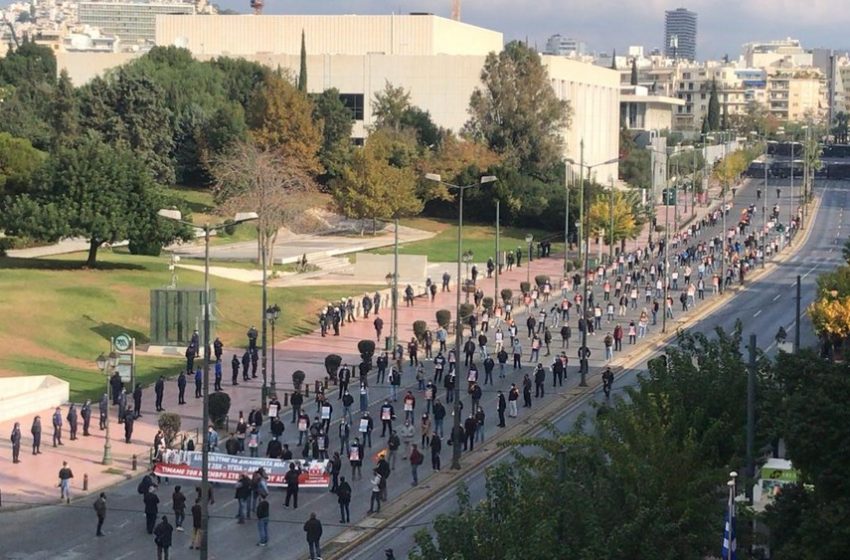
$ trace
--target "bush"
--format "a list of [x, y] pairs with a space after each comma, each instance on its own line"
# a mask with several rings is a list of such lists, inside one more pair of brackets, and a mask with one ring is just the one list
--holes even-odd
[[370, 340], [362, 340], [358, 343], [357, 347], [361, 357], [362, 361], [367, 364], [371, 370], [372, 362], [372, 358], [374, 354], [376, 346], [374, 341]]
[[523, 280], [520, 284], [520, 288], [523, 295], [529, 294], [530, 290], [530, 283]]
[[297, 370], [292, 373], [292, 380], [295, 391], [301, 391], [306, 376], [304, 372], [300, 370]]
[[129, 254], [137, 255], [152, 256], [156, 257], [160, 256], [162, 249], [162, 244], [160, 240], [156, 239], [147, 239], [135, 240], [131, 239], [128, 246]]
[[427, 322], [420, 320], [418, 320], [413, 323], [413, 329], [414, 335], [421, 344], [424, 341], [425, 333], [427, 330]]
[[159, 415], [158, 426], [164, 437], [166, 447], [171, 448], [174, 441], [180, 431], [181, 425], [181, 418], [179, 414], [173, 413], [165, 412]]
[[329, 354], [324, 361], [325, 368], [328, 375], [334, 381], [337, 377], [337, 373], [341, 365], [342, 359], [339, 355], [333, 354]]
[[475, 308], [473, 304], [469, 303], [462, 303], [459, 310], [461, 319], [464, 321], [474, 313]]
[[441, 309], [436, 312], [436, 320], [439, 326], [445, 329], [448, 329], [451, 322], [451, 318], [452, 316], [450, 311], [445, 309]]
[[513, 295], [512, 289], [502, 289], [500, 293], [502, 299], [505, 304], [509, 303], [512, 299]]
[[494, 300], [493, 298], [488, 296], [483, 298], [482, 303], [483, 307], [489, 312], [492, 312], [494, 304]]
[[536, 284], [538, 288], [542, 288], [542, 287], [545, 283], [550, 281], [550, 277], [547, 275], [537, 275], [534, 279]]
[[228, 415], [231, 403], [230, 397], [227, 393], [219, 392], [214, 392], [209, 397], [209, 413], [211, 421], [216, 429], [221, 429], [224, 425], [225, 419]]

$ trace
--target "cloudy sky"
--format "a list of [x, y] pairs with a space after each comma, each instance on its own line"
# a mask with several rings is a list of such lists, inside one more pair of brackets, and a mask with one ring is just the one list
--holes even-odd
[[[584, 40], [592, 50], [605, 51], [616, 48], [621, 54], [629, 44], [643, 45], [649, 49], [662, 46], [664, 10], [685, 7], [698, 13], [698, 58], [738, 57], [742, 43], [754, 40], [766, 40], [790, 37], [799, 38], [806, 47], [850, 48], [850, 38], [845, 38], [850, 19], [850, 1], [841, 0], [640, 0], [463, 0], [462, 19], [469, 23], [501, 31], [507, 39], [526, 39], [542, 48], [548, 36], [558, 33]], [[450, 17], [451, 0], [266, 0], [265, 14], [380, 14], [422, 11]], [[219, 6], [246, 13], [250, 11], [249, 0], [217, 0]]]

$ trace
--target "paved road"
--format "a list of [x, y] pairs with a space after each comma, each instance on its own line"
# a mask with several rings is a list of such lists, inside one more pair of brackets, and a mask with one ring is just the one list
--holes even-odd
[[[719, 327], [729, 331], [740, 318], [744, 324], [744, 344], [748, 342], [750, 334], [757, 334], [759, 346], [772, 355], [778, 351], [772, 337], [780, 326], [784, 325], [791, 341], [794, 335], [794, 304], [796, 276], [801, 275], [802, 311], [811, 303], [815, 295], [817, 274], [842, 264], [841, 247], [849, 232], [850, 215], [845, 216], [844, 210], [850, 202], [850, 183], [836, 182], [818, 182], [818, 189], [823, 197], [816, 223], [809, 239], [796, 255], [770, 275], [753, 283], [731, 301], [701, 321], [695, 330], [709, 334]], [[453, 488], [439, 494], [409, 515], [396, 521], [396, 525], [367, 542], [357, 553], [350, 556], [351, 560], [366, 560], [379, 559], [385, 548], [393, 548], [398, 558], [404, 558], [414, 546], [414, 535], [439, 515], [453, 512], [457, 507]], [[579, 413], [590, 410], [590, 402], [603, 399], [601, 389], [580, 404], [571, 407], [553, 423], [560, 431], [570, 430]], [[484, 467], [506, 459], [506, 454], [501, 454], [464, 479], [473, 503], [485, 497], [485, 477], [480, 475]], [[625, 371], [615, 382], [615, 391], [635, 383], [639, 369]], [[804, 317], [801, 334], [801, 343], [804, 347], [816, 344], [817, 340], [808, 321]]]
[[[20, 560], [42, 558], [143, 558], [153, 553], [152, 539], [143, 531], [144, 516], [134, 480], [111, 489], [106, 530], [110, 535], [102, 539], [94, 539], [93, 511], [90, 498], [64, 506], [43, 507], [14, 513], [0, 513], [0, 521], [14, 514], [14, 523], [0, 523], [3, 558]], [[255, 548], [256, 536], [253, 525], [236, 525], [233, 519], [236, 508], [231, 487], [218, 487], [217, 502], [211, 510], [211, 558], [259, 558], [274, 554], [275, 558], [301, 558], [305, 552], [301, 525], [310, 511], [316, 511], [324, 522], [326, 539], [342, 533], [346, 528], [337, 524], [336, 498], [326, 492], [303, 490], [301, 506], [297, 512], [281, 508], [282, 496], [278, 491], [272, 495], [271, 545], [268, 549]], [[763, 302], [754, 295], [741, 295], [765, 307], [759, 316], [759, 331], [775, 332], [778, 319], [769, 315], [775, 308], [787, 314], [791, 308], [788, 304], [774, 306], [769, 297]], [[356, 523], [369, 523], [364, 511], [368, 508], [368, 489], [364, 481], [355, 486], [351, 517]], [[390, 499], [409, 487], [409, 470], [401, 461], [389, 481]], [[483, 401], [488, 412], [492, 410], [495, 390], [522, 377], [511, 373], [506, 381], [487, 387]], [[844, 199], [829, 188], [823, 211], [837, 212]], [[186, 550], [189, 536], [177, 534], [174, 558], [191, 557], [192, 552]], [[373, 387], [371, 412], [374, 417], [387, 389]], [[602, 365], [596, 358], [603, 356], [600, 335], [589, 341], [594, 352], [593, 366]], [[174, 481], [169, 485], [163, 485], [161, 499], [164, 512], [169, 513], [169, 500]], [[451, 507], [453, 500], [442, 500], [436, 509], [427, 511], [420, 522], [424, 523], [443, 507]], [[812, 238], [817, 240], [825, 225], [839, 218], [830, 214], [829, 219], [818, 219], [818, 232]], [[411, 531], [399, 531], [397, 550], [404, 551], [410, 547], [402, 542]], [[737, 206], [748, 205], [747, 190], [741, 190], [736, 201]], [[491, 413], [487, 425], [487, 435], [491, 436], [496, 428]], [[292, 424], [287, 424], [285, 442], [293, 442]], [[380, 434], [376, 433], [372, 454], [380, 449]], [[825, 268], [832, 258], [828, 253], [820, 256]], [[730, 322], [739, 311], [727, 305]], [[570, 385], [576, 383], [575, 368], [571, 365]], [[428, 465], [421, 468], [423, 480], [431, 472]], [[444, 444], [443, 461], [448, 462], [450, 452]], [[816, 270], [806, 277], [811, 286]], [[421, 484], [426, 491], [430, 482], [427, 478]], [[777, 284], [790, 290], [785, 279]], [[346, 462], [342, 473], [348, 475], [350, 471]], [[631, 310], [625, 321], [636, 317]], [[831, 223], [830, 236], [835, 231]], [[835, 257], [840, 259], [840, 247]], [[338, 440], [333, 437], [332, 448]], [[518, 323], [525, 323], [522, 316]]]

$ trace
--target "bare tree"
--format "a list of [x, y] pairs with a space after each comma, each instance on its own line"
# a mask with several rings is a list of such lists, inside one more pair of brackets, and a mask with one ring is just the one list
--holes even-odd
[[306, 218], [308, 209], [323, 205], [312, 175], [295, 161], [284, 157], [278, 152], [265, 150], [248, 141], [236, 143], [228, 152], [213, 162], [212, 170], [215, 181], [215, 198], [222, 214], [231, 215], [238, 211], [255, 211], [258, 215], [257, 227], [258, 233], [258, 261], [265, 249], [267, 266], [273, 262], [275, 241], [281, 228], [286, 227], [293, 231], [308, 231], [315, 223]]

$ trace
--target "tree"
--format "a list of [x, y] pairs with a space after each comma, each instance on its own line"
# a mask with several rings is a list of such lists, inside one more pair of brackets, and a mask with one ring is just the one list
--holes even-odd
[[633, 187], [647, 189], [651, 187], [651, 177], [650, 168], [651, 160], [649, 150], [638, 149], [634, 141], [632, 132], [623, 126], [620, 131], [620, 147], [619, 151], [620, 155], [623, 159], [619, 166], [619, 178]]
[[373, 233], [375, 219], [388, 219], [412, 215], [421, 211], [422, 203], [416, 194], [416, 178], [411, 167], [402, 168], [393, 166], [378, 151], [369, 149], [370, 137], [365, 149], [356, 151], [353, 155], [351, 164], [332, 185], [333, 198], [340, 212], [353, 219], [373, 219]]
[[[638, 209], [633, 198], [628, 196], [638, 192], [625, 193], [621, 191], [615, 191], [613, 203], [613, 236], [614, 242], [624, 243], [628, 239], [635, 239], [640, 231], [640, 222], [638, 218]], [[609, 244], [611, 237], [611, 225], [612, 207], [610, 193], [600, 193], [590, 206], [588, 212], [588, 218], [591, 235], [602, 236], [604, 230], [604, 241]]]
[[104, 243], [112, 243], [126, 239], [138, 242], [140, 236], [157, 235], [160, 244], [185, 234], [184, 228], [157, 223], [156, 212], [163, 203], [156, 190], [156, 186], [141, 160], [125, 149], [108, 145], [95, 138], [86, 138], [72, 147], [61, 147], [49, 158], [39, 179], [39, 188], [14, 199], [8, 211], [7, 231], [12, 234], [21, 234], [48, 241], [55, 241], [64, 236], [80, 236], [89, 239], [89, 250], [86, 266], [95, 267], [98, 248]]
[[405, 113], [410, 109], [410, 93], [400, 86], [395, 88], [389, 81], [385, 81], [385, 85], [384, 90], [375, 94], [372, 106], [372, 111], [376, 124], [376, 128], [389, 128], [397, 131], [401, 130]]
[[638, 71], [636, 62], [636, 58], [632, 58], [631, 73], [630, 83], [633, 87], [638, 85]]
[[79, 104], [76, 92], [67, 72], [64, 68], [60, 74], [51, 102], [50, 113], [50, 123], [52, 128], [54, 145], [64, 144], [78, 139], [80, 133], [79, 122]]
[[401, 121], [402, 127], [410, 128], [415, 131], [418, 144], [425, 148], [429, 148], [436, 147], [442, 139], [441, 129], [433, 121], [429, 111], [423, 110], [415, 106], [411, 106], [403, 113]]
[[304, 168], [298, 160], [286, 158], [278, 151], [262, 147], [250, 141], [237, 143], [213, 164], [212, 171], [216, 182], [215, 199], [220, 203], [222, 211], [231, 214], [240, 211], [255, 211], [258, 215], [257, 227], [258, 233], [258, 256], [265, 250], [267, 263], [273, 262], [275, 242], [280, 228], [286, 227], [297, 232], [299, 221], [297, 217], [304, 214], [310, 208], [321, 204], [321, 197], [317, 197], [316, 189], [309, 170]]
[[306, 44], [305, 33], [302, 28], [300, 59], [300, 68], [297, 87], [299, 91], [306, 94], [307, 90], [307, 65]]
[[48, 46], [40, 45], [25, 39], [18, 47], [6, 54], [4, 58], [0, 59], [0, 85], [6, 85], [19, 86], [25, 83], [34, 84], [44, 83], [52, 86], [56, 83], [57, 69], [56, 59], [52, 49]]
[[835, 136], [836, 143], [846, 144], [850, 135], [850, 115], [843, 111], [839, 111], [834, 117], [835, 124], [830, 132]]
[[46, 154], [34, 148], [28, 140], [20, 138], [16, 138], [5, 132], [0, 132], [0, 207], [6, 197], [26, 193], [30, 188], [33, 176], [45, 161]]
[[351, 152], [351, 133], [353, 124], [352, 115], [341, 100], [337, 88], [331, 88], [314, 97], [313, 121], [321, 124], [322, 134], [322, 145], [319, 155], [320, 162], [325, 171], [322, 179], [326, 184], [341, 174], [342, 170], [349, 163]]
[[616, 49], [613, 50], [613, 51], [611, 64], [610, 69], [615, 70], [617, 70], [616, 57]]
[[470, 117], [463, 130], [474, 139], [484, 141], [493, 151], [504, 157], [506, 164], [540, 178], [561, 162], [563, 155], [563, 132], [570, 124], [570, 108], [568, 102], [557, 98], [538, 54], [521, 42], [514, 41], [507, 44], [499, 54], [491, 53], [487, 56], [481, 75], [481, 87], [476, 88], [471, 97], [469, 109]]
[[50, 122], [51, 100], [54, 93], [53, 86], [44, 82], [36, 83], [25, 82], [17, 86], [9, 86], [5, 88], [0, 88], [0, 92], [3, 96], [0, 106], [0, 131], [8, 133], [15, 137], [22, 138], [29, 140], [35, 148], [45, 151], [50, 149], [52, 143], [53, 133]]
[[165, 102], [165, 91], [150, 78], [141, 74], [132, 68], [121, 67], [117, 71], [95, 79], [81, 89], [80, 120], [82, 127], [96, 132], [104, 142], [127, 147], [143, 161], [155, 179], [163, 184], [172, 184], [175, 179], [174, 162], [172, 156], [174, 141], [172, 130], [172, 112]]
[[318, 156], [322, 143], [321, 129], [312, 121], [313, 105], [308, 96], [296, 88], [290, 80], [275, 74], [269, 74], [255, 92], [246, 115], [246, 121], [250, 130], [249, 135], [258, 148], [265, 151], [275, 151], [287, 162], [298, 162], [300, 169], [314, 175], [323, 171]]
[[720, 109], [718, 97], [716, 81], [712, 80], [709, 99], [707, 116], [706, 118], [709, 131], [716, 131], [721, 130], [720, 123]]

